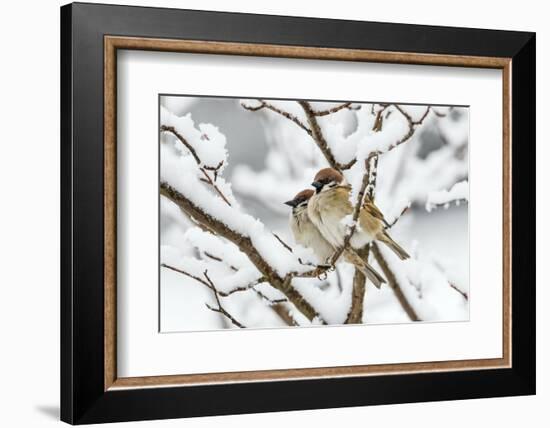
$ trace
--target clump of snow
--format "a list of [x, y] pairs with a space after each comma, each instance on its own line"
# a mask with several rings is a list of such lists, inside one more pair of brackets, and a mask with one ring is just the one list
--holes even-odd
[[469, 196], [469, 185], [467, 180], [456, 183], [452, 186], [450, 190], [444, 190], [432, 192], [429, 193], [427, 198], [426, 205], [426, 209], [429, 213], [435, 206], [442, 205], [447, 209], [453, 201], [458, 205], [464, 200], [467, 201]]
[[[197, 129], [190, 113], [180, 117], [175, 115], [165, 108], [161, 106], [161, 115], [160, 119], [161, 125], [174, 128], [176, 132], [185, 138], [188, 143], [192, 146], [201, 162], [200, 166], [212, 167], [214, 168], [221, 164], [219, 169], [219, 173], [223, 172], [228, 156], [226, 148], [226, 140], [224, 135], [220, 132], [218, 128], [210, 124], [199, 124]], [[176, 147], [182, 154], [189, 151], [181, 142], [176, 142]]]
[[[204, 231], [196, 226], [187, 230], [183, 238], [190, 244], [200, 251], [201, 254], [206, 256], [210, 255], [220, 259], [226, 264], [237, 269], [253, 269], [257, 271], [246, 255], [240, 251], [236, 245], [228, 241], [223, 241], [209, 232]], [[260, 276], [258, 271], [257, 276]]]

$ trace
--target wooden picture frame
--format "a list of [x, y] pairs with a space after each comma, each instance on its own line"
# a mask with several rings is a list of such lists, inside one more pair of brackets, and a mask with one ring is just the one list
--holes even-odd
[[[61, 7], [61, 147], [61, 231], [61, 374], [61, 419], [73, 424], [349, 406], [529, 394], [535, 393], [535, 167], [535, 34], [529, 33], [240, 14], [85, 4], [74, 4]], [[116, 53], [118, 49], [376, 62], [502, 69], [503, 81], [503, 305], [503, 358], [398, 364], [238, 372], [229, 373], [119, 378], [116, 370]]]

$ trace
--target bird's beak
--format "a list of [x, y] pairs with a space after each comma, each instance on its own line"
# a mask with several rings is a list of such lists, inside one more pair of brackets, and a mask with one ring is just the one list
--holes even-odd
[[316, 189], [316, 193], [319, 193], [323, 187], [323, 184], [317, 181], [314, 181], [314, 182], [310, 184]]
[[284, 204], [289, 206], [294, 207], [296, 206], [296, 204], [294, 200], [291, 200], [284, 202]]

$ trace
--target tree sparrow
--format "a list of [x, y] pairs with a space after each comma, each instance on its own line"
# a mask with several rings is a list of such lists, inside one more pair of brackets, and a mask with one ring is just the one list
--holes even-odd
[[[336, 248], [342, 247], [349, 228], [343, 219], [352, 214], [354, 209], [349, 199], [351, 188], [341, 173], [331, 167], [320, 170], [316, 175], [312, 184], [316, 190], [315, 195], [311, 197], [308, 206], [308, 214], [312, 222], [316, 225], [323, 236]], [[370, 198], [366, 198], [360, 212], [357, 227], [350, 241], [350, 246], [355, 249], [362, 248], [373, 240], [377, 240], [385, 244], [403, 261], [411, 256], [391, 238], [384, 227], [387, 223], [381, 212]]]
[[[284, 203], [292, 207], [292, 211], [289, 222], [295, 241], [304, 247], [311, 248], [321, 263], [325, 263], [329, 261], [336, 251], [333, 245], [326, 240], [315, 225], [310, 219], [308, 213], [308, 205], [310, 198], [314, 195], [314, 191], [309, 188], [298, 193], [292, 200]], [[385, 282], [384, 278], [369, 265], [355, 252], [348, 249], [344, 253], [346, 260], [354, 265], [379, 288], [381, 284]]]
[[295, 242], [307, 248], [311, 248], [318, 259], [319, 263], [326, 263], [335, 252], [334, 248], [321, 234], [315, 225], [311, 221], [308, 216], [307, 209], [309, 199], [314, 195], [314, 190], [307, 189], [300, 192], [291, 200], [284, 203], [292, 207], [292, 211], [289, 222], [291, 230], [293, 234]]

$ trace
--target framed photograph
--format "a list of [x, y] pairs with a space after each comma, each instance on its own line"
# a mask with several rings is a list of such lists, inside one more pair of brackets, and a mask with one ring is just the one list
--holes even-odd
[[61, 153], [62, 159], [61, 420], [75, 424], [535, 394], [535, 35], [531, 33], [76, 3], [61, 7]]

